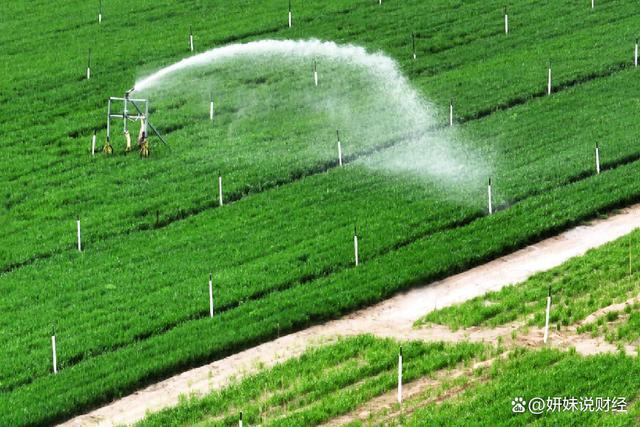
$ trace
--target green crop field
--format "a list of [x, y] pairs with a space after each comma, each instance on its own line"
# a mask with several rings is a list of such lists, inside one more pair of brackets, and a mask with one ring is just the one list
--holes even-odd
[[[405, 343], [403, 350], [403, 381], [406, 387], [426, 379], [431, 380], [428, 387], [403, 403], [403, 412], [397, 402], [369, 411], [365, 420], [339, 418], [348, 414], [358, 414], [357, 409], [376, 396], [394, 394], [397, 384], [396, 368], [398, 343], [365, 337], [353, 338], [308, 352], [299, 358], [247, 378], [220, 391], [199, 399], [186, 399], [176, 407], [147, 417], [139, 426], [236, 426], [241, 412], [245, 423], [249, 425], [300, 426], [323, 425], [332, 419], [341, 419], [348, 426], [393, 425], [523, 425], [540, 423], [540, 415], [511, 412], [512, 402], [518, 396], [525, 400], [561, 396], [578, 398], [585, 395], [625, 397], [626, 403], [637, 397], [639, 365], [633, 358], [617, 355], [583, 357], [571, 352], [564, 353], [553, 350], [519, 350], [502, 359], [495, 360], [490, 367], [473, 368], [473, 363], [493, 357], [493, 351], [480, 344], [445, 345], [441, 344]], [[633, 426], [639, 414], [637, 404], [626, 408], [626, 412], [613, 412], [610, 403], [608, 410], [577, 412], [556, 410], [545, 413], [544, 422], [548, 425], [600, 425]], [[464, 376], [454, 376], [460, 370], [467, 372]]]
[[[509, 3], [510, 34], [503, 32], [503, 2], [491, 0], [383, 1], [365, 0], [293, 1], [293, 28], [287, 28], [287, 2], [267, 0], [219, 1], [103, 0], [103, 23], [98, 23], [98, 2], [70, 0], [61, 3], [4, 1], [0, 5], [0, 282], [0, 425], [42, 425], [64, 420], [160, 379], [384, 299], [396, 292], [459, 272], [640, 199], [637, 77], [632, 56], [639, 18], [636, 1], [604, 0], [594, 9], [571, 0], [519, 0]], [[122, 121], [113, 121], [111, 156], [105, 155], [107, 98], [119, 95], [160, 69], [207, 50], [267, 40], [297, 40], [302, 54], [277, 54], [266, 48], [175, 73], [164, 84], [134, 92], [151, 100], [151, 121], [169, 142], [167, 148], [152, 134], [150, 158], [125, 153]], [[612, 287], [571, 311], [554, 313], [554, 322], [575, 318], [603, 305], [617, 288], [633, 291], [611, 270]], [[520, 311], [508, 300], [490, 317], [511, 319]], [[461, 326], [490, 320], [465, 317], [457, 312], [444, 323]], [[209, 317], [208, 274], [213, 273], [215, 316]], [[52, 373], [51, 332], [57, 337], [57, 374]], [[354, 266], [353, 227], [360, 237], [359, 266]], [[339, 166], [335, 130], [340, 130], [345, 165]], [[488, 215], [487, 184], [491, 177], [494, 213]], [[76, 220], [82, 226], [82, 253], [76, 249]], [[602, 173], [596, 174], [594, 149], [599, 144]], [[631, 326], [617, 333], [632, 342], [636, 333]], [[312, 68], [316, 59], [321, 83], [314, 88]], [[218, 206], [218, 177], [222, 177], [224, 206]], [[547, 68], [552, 66], [552, 93], [547, 95]], [[447, 127], [450, 100], [454, 109], [454, 127]], [[209, 97], [215, 101], [215, 120], [209, 121]], [[95, 157], [90, 152], [94, 130], [99, 144]], [[189, 52], [189, 28], [194, 34], [195, 52]], [[91, 80], [85, 77], [91, 51]], [[323, 50], [304, 50], [323, 42]], [[629, 326], [639, 322], [629, 313]]]

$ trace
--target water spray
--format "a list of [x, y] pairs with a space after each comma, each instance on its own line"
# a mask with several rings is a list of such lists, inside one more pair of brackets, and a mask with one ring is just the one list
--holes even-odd
[[99, 3], [99, 8], [98, 21], [100, 25], [102, 22], [102, 2], [103, 4], [102, 0], [100, 0]]
[[88, 59], [86, 75], [87, 80], [90, 80], [91, 76], [91, 49], [89, 49], [88, 54]]
[[400, 347], [400, 349], [398, 359], [398, 384], [397, 399], [399, 404], [402, 404], [402, 396], [403, 364], [403, 356], [402, 347]]
[[488, 185], [488, 211], [490, 215], [493, 214], [492, 192], [492, 180], [493, 179], [489, 178]]
[[292, 28], [292, 9], [291, 0], [289, 0], [288, 9], [288, 27], [291, 28]]
[[547, 95], [551, 95], [552, 91], [552, 74], [551, 63], [549, 62], [548, 68], [548, 72], [547, 91]]
[[194, 46], [193, 35], [192, 26], [190, 26], [189, 30], [190, 32], [189, 37], [189, 41], [190, 51], [193, 52], [194, 50]]
[[95, 129], [92, 136], [91, 153], [92, 157], [95, 156], [96, 140], [96, 131]]
[[550, 317], [551, 299], [551, 287], [549, 287], [548, 290], [547, 302], [546, 306], [545, 323], [544, 335], [543, 340], [544, 344], [546, 344], [548, 340], [549, 332], [549, 321]]
[[318, 84], [318, 79], [317, 64], [317, 60], [314, 59], [313, 64], [313, 68], [315, 85], [317, 88]]
[[595, 145], [595, 158], [596, 168], [596, 172], [599, 176], [601, 170], [600, 165], [600, 157], [599, 146], [597, 142]]
[[504, 26], [505, 34], [508, 34], [509, 32], [509, 19], [507, 11], [507, 6], [505, 6], [504, 9]]
[[359, 246], [357, 230], [357, 226], [354, 226], [354, 244], [355, 266], [359, 266]]
[[339, 166], [343, 166], [343, 159], [342, 148], [341, 143], [339, 130], [336, 131], [337, 136], [338, 156], [338, 160]]
[[222, 207], [223, 205], [223, 195], [222, 180], [222, 176], [219, 176], [218, 180], [219, 206]]
[[638, 67], [638, 62], [639, 44], [638, 39], [636, 39], [634, 49], [634, 66], [637, 67]]
[[51, 341], [52, 347], [52, 357], [53, 373], [56, 374], [58, 373], [57, 364], [57, 353], [56, 342], [56, 338], [55, 325], [52, 329]]
[[209, 280], [209, 293], [210, 317], [213, 318], [214, 316], [214, 307], [213, 292], [213, 288], [212, 273], [210, 273]]
[[412, 44], [413, 58], [415, 61], [417, 57], [416, 52], [416, 38], [415, 33], [412, 33]]

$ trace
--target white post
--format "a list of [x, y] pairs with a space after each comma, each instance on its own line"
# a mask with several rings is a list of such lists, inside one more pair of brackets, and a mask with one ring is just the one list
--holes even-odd
[[379, 0], [379, 5], [382, 5], [382, 0]]
[[505, 6], [504, 17], [504, 22], [505, 34], [508, 34], [509, 32], [509, 20], [506, 7]]
[[399, 404], [403, 403], [402, 402], [402, 383], [403, 365], [403, 361], [402, 346], [400, 349], [398, 361], [398, 392], [397, 399]]
[[79, 219], [77, 221], [77, 243], [78, 251], [82, 252], [81, 237], [81, 223]]
[[449, 126], [452, 127], [453, 127], [453, 103], [454, 102], [450, 101], [449, 116]]
[[591, 8], [594, 9], [595, 7], [595, 0], [591, 0]]
[[548, 340], [549, 328], [550, 309], [551, 305], [551, 290], [549, 287], [549, 291], [547, 299], [546, 311], [545, 326], [543, 342], [546, 344]]
[[214, 102], [212, 98], [210, 102], [210, 107], [209, 112], [210, 120], [213, 121], [214, 119]]
[[416, 52], [416, 44], [415, 33], [412, 33], [412, 38], [413, 54], [413, 58], [415, 61], [417, 57]]
[[317, 67], [317, 63], [314, 59], [314, 79], [315, 85], [317, 88], [318, 84], [318, 78]]
[[90, 80], [91, 76], [91, 49], [89, 49], [88, 60], [86, 76], [87, 80]]
[[492, 199], [492, 181], [490, 177], [488, 185], [488, 206], [489, 214], [492, 214], [493, 212]]
[[54, 374], [57, 374], [58, 370], [57, 369], [57, 356], [56, 341], [55, 330], [52, 336], [51, 335], [52, 349], [53, 369]]
[[595, 148], [595, 152], [596, 170], [597, 174], [600, 174], [600, 160], [599, 147], [597, 143], [596, 144]]
[[339, 130], [337, 130], [337, 138], [338, 150], [338, 154], [339, 166], [343, 166], [343, 157], [341, 144]]
[[359, 250], [358, 239], [357, 230], [354, 226], [354, 248], [355, 262], [355, 266], [358, 266], [359, 264]]
[[292, 14], [291, 1], [289, 1], [288, 18], [288, 24], [289, 28], [292, 28]]
[[552, 89], [552, 74], [551, 65], [549, 65], [548, 72], [548, 78], [547, 91], [547, 95], [551, 95]]
[[239, 427], [243, 427], [243, 414], [244, 413], [240, 412], [239, 423]]
[[98, 22], [101, 23], [102, 21], [102, 13], [99, 13], [98, 18]]
[[212, 273], [210, 273], [209, 284], [209, 292], [210, 312], [210, 317], [213, 318], [214, 314], [214, 307], [213, 294], [213, 290]]
[[218, 184], [219, 190], [219, 206], [223, 206], [223, 195], [222, 182], [222, 178], [223, 177], [219, 176]]
[[96, 138], [96, 132], [94, 129], [94, 132], [92, 136], [92, 140], [91, 151], [92, 156], [95, 156]]
[[194, 51], [194, 47], [193, 36], [192, 28], [190, 26], [189, 44], [190, 42], [190, 51], [192, 52]]
[[634, 50], [634, 66], [637, 67], [638, 67], [638, 58], [639, 46], [637, 38], [636, 40]]

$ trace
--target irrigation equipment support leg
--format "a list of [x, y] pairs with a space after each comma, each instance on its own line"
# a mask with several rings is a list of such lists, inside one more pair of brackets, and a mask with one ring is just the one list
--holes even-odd
[[596, 170], [597, 174], [599, 175], [601, 170], [600, 165], [600, 160], [599, 147], [596, 143], [595, 152]]
[[488, 189], [488, 210], [490, 215], [493, 214], [492, 197], [492, 184], [491, 180], [489, 180]]
[[51, 338], [52, 347], [53, 373], [57, 375], [58, 370], [57, 369], [57, 354], [56, 343], [56, 339], [55, 335], [52, 335]]
[[546, 312], [545, 319], [545, 326], [544, 335], [543, 339], [545, 345], [546, 344], [548, 340], [549, 330], [550, 307], [551, 307], [551, 298], [550, 294], [547, 298]]
[[449, 113], [449, 126], [452, 127], [453, 127], [453, 104], [451, 100], [450, 104]]
[[108, 105], [107, 124], [107, 142], [111, 141], [110, 140], [110, 126], [111, 112], [111, 108], [112, 102], [110, 98], [108, 101]]
[[509, 32], [509, 21], [508, 14], [506, 14], [505, 13], [504, 18], [505, 34], [508, 34]]
[[209, 111], [210, 121], [213, 121], [214, 119], [214, 103], [212, 99], [210, 102], [210, 107]]
[[552, 71], [550, 66], [548, 69], [548, 80], [547, 91], [547, 95], [551, 95], [552, 91]]
[[338, 140], [338, 148], [339, 166], [343, 166], [343, 160], [342, 149], [340, 140]]
[[354, 234], [354, 252], [355, 262], [355, 266], [358, 266], [359, 264], [359, 245], [358, 238], [357, 234]]
[[634, 49], [634, 66], [637, 67], [638, 67], [638, 58], [639, 48], [638, 41], [636, 41]]
[[292, 13], [290, 10], [288, 13], [288, 24], [289, 28], [292, 28]]
[[91, 153], [92, 157], [95, 156], [96, 138], [96, 133], [95, 130], [92, 136]]

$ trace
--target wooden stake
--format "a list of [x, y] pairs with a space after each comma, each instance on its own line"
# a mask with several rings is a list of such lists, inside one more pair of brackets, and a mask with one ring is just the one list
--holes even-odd
[[596, 171], [599, 176], [601, 170], [600, 165], [600, 156], [598, 143], [596, 143], [595, 149], [595, 153]]
[[400, 350], [398, 360], [398, 384], [397, 399], [399, 404], [402, 404], [402, 396], [403, 364], [403, 358], [402, 347], [400, 347]]
[[213, 318], [214, 314], [214, 305], [213, 294], [213, 290], [212, 273], [210, 273], [209, 284], [209, 292], [210, 312], [210, 317]]
[[550, 308], [551, 306], [551, 289], [549, 286], [548, 292], [547, 303], [546, 308], [545, 323], [544, 337], [543, 338], [544, 344], [546, 344], [548, 340], [549, 330]]
[[81, 236], [81, 223], [79, 219], [77, 221], [77, 243], [78, 251], [81, 252], [82, 252]]
[[222, 182], [222, 178], [220, 175], [218, 180], [219, 194], [219, 206], [223, 206], [223, 195]]

